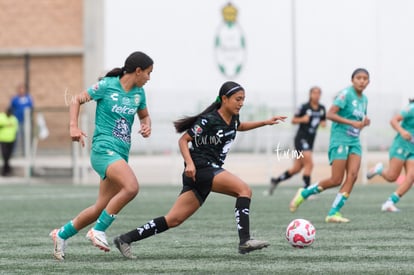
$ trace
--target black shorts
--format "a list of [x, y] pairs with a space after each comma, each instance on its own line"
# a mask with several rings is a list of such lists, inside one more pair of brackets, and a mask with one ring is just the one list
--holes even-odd
[[212, 187], [213, 180], [216, 175], [225, 170], [222, 168], [205, 167], [207, 168], [201, 168], [196, 170], [196, 181], [194, 182], [192, 178], [188, 177], [183, 173], [182, 175], [183, 179], [183, 186], [182, 190], [180, 194], [182, 194], [188, 191], [193, 191], [199, 201], [201, 207], [204, 202], [208, 196], [211, 191]]
[[294, 145], [296, 150], [301, 151], [312, 151], [313, 149], [314, 139], [306, 139], [302, 137], [296, 137], [294, 141]]

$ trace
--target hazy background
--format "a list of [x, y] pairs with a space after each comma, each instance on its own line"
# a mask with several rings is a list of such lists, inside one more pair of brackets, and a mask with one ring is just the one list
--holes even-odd
[[[406, 0], [295, 0], [259, 0], [255, 1], [233, 0], [232, 4], [239, 10], [237, 21], [243, 31], [246, 41], [246, 60], [241, 74], [233, 80], [241, 83], [248, 91], [243, 114], [246, 119], [261, 119], [272, 113], [291, 115], [296, 105], [307, 100], [309, 86], [320, 85], [323, 91], [323, 103], [329, 108], [335, 93], [350, 84], [350, 75], [356, 67], [365, 67], [371, 72], [371, 83], [365, 91], [369, 99], [368, 114], [372, 119], [372, 126], [367, 131], [368, 138], [376, 135], [377, 139], [369, 139], [369, 146], [377, 148], [387, 146], [394, 134], [388, 123], [392, 115], [405, 105], [410, 94], [411, 81], [414, 68], [414, 39], [412, 34], [414, 1]], [[140, 50], [149, 54], [156, 61], [151, 81], [145, 86], [151, 113], [154, 119], [154, 134], [146, 149], [152, 146], [161, 148], [176, 140], [170, 122], [178, 117], [201, 110], [215, 98], [222, 83], [227, 80], [218, 70], [214, 53], [214, 38], [223, 20], [220, 10], [229, 2], [218, 0], [203, 1], [185, 0], [168, 1], [156, 0], [149, 1], [133, 0], [113, 1], [105, 0], [104, 51], [104, 71], [122, 65], [127, 55], [133, 51]], [[246, 138], [242, 136], [236, 144], [237, 149], [249, 149], [254, 145], [255, 150], [271, 147], [279, 142], [289, 143], [294, 130], [290, 125], [268, 129], [262, 129]], [[296, 71], [292, 71], [292, 17], [295, 13]], [[328, 131], [322, 133], [316, 148], [325, 149]], [[254, 143], [251, 139], [261, 138], [261, 142]], [[140, 148], [134, 145], [135, 151]]]

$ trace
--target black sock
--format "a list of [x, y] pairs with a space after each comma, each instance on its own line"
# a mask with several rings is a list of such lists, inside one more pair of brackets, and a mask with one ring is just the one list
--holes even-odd
[[272, 178], [272, 183], [277, 184], [282, 181], [289, 179], [292, 175], [288, 172], [288, 170], [283, 173], [283, 174], [276, 178]]
[[135, 242], [165, 231], [168, 230], [168, 226], [166, 222], [165, 217], [159, 217], [152, 220], [138, 228], [131, 231], [120, 236], [121, 240], [127, 243]]
[[250, 240], [249, 217], [250, 198], [244, 197], [238, 197], [236, 201], [235, 210], [235, 214], [238, 232], [240, 240], [240, 244], [242, 244], [247, 241]]
[[310, 176], [304, 175], [303, 174], [304, 188], [306, 188], [310, 186], [310, 182], [311, 180]]

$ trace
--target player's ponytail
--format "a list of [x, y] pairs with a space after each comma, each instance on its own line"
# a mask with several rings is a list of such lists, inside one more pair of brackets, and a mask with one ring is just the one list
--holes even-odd
[[142, 70], [144, 70], [153, 65], [153, 61], [149, 56], [144, 53], [136, 51], [129, 55], [125, 62], [124, 66], [121, 68], [118, 67], [113, 69], [106, 74], [105, 77], [121, 77], [125, 74], [127, 73], [131, 73], [135, 72], [138, 67]]
[[414, 98], [409, 98], [409, 103], [414, 103]]
[[240, 90], [244, 90], [242, 86], [235, 82], [227, 81], [222, 85], [220, 89], [219, 94], [214, 102], [203, 111], [195, 116], [187, 116], [178, 120], [173, 123], [177, 133], [181, 133], [186, 131], [192, 127], [199, 117], [203, 115], [211, 112], [220, 108], [223, 96], [229, 97]]

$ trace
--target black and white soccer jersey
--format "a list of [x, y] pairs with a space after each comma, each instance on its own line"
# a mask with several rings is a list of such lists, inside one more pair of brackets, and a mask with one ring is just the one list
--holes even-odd
[[322, 104], [316, 109], [312, 108], [309, 102], [302, 104], [295, 114], [295, 117], [302, 117], [306, 115], [310, 117], [309, 123], [300, 123], [295, 139], [295, 146], [297, 150], [313, 150], [313, 145], [317, 130], [319, 126], [321, 121], [326, 121], [326, 112], [325, 108]]
[[196, 168], [213, 167], [219, 168], [223, 165], [227, 154], [236, 136], [237, 129], [240, 125], [239, 116], [237, 115], [233, 116], [229, 124], [226, 123], [217, 110], [201, 116], [187, 132], [193, 139], [191, 143], [190, 152], [191, 156]]

